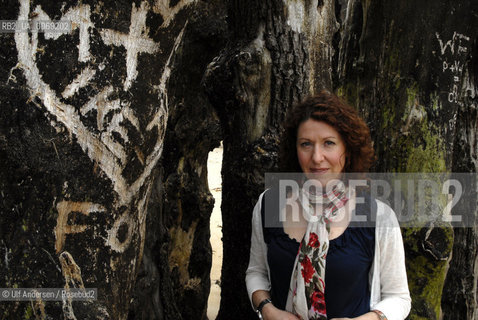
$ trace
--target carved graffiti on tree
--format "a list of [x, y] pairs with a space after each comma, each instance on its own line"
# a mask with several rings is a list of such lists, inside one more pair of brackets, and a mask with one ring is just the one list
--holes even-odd
[[466, 58], [470, 51], [471, 43], [470, 37], [460, 33], [454, 32], [451, 38], [447, 38], [437, 33], [435, 35], [439, 45], [440, 59], [442, 62], [442, 72], [449, 80], [447, 81], [452, 83], [446, 94], [446, 100], [450, 103], [457, 104], [463, 107], [463, 100], [461, 96], [459, 88], [462, 81], [468, 79], [463, 79], [463, 69], [465, 64]]
[[[98, 27], [93, 20], [93, 11], [102, 11], [81, 3], [68, 9], [59, 19], [71, 21], [71, 30], [48, 32], [44, 30], [17, 31], [14, 36], [18, 53], [18, 68], [22, 69], [32, 100], [52, 118], [51, 125], [65, 127], [84, 152], [102, 171], [110, 181], [115, 194], [115, 203], [107, 205], [89, 202], [74, 202], [67, 199], [57, 201], [56, 208], [58, 212], [57, 225], [54, 231], [56, 239], [55, 248], [58, 254], [64, 249], [65, 239], [68, 235], [83, 232], [88, 229], [89, 225], [71, 225], [67, 223], [69, 215], [74, 212], [85, 215], [95, 212], [113, 215], [114, 221], [107, 231], [106, 244], [117, 252], [123, 252], [131, 242], [133, 230], [144, 230], [147, 199], [151, 189], [150, 175], [161, 155], [168, 113], [167, 84], [171, 71], [172, 60], [181, 42], [186, 25], [169, 29], [170, 23], [179, 12], [196, 0], [180, 1], [173, 7], [168, 6], [169, 1], [156, 0], [152, 5], [144, 0], [138, 5], [132, 2], [128, 32], [120, 31], [113, 28]], [[77, 61], [71, 65], [71, 82], [59, 85], [48, 80], [39, 62], [39, 56], [51, 47], [52, 54], [59, 55], [66, 51], [75, 52]], [[162, 73], [156, 74], [157, 83], [149, 83], [149, 91], [137, 93], [138, 78], [141, 74], [139, 61], [158, 59], [160, 55], [164, 62]], [[32, 8], [30, 0], [20, 0], [18, 21], [53, 21], [39, 4]], [[160, 14], [163, 20], [159, 28], [166, 29], [173, 41], [164, 45], [152, 37], [147, 21], [150, 14]], [[118, 75], [110, 70], [113, 61], [124, 61], [124, 72]], [[92, 50], [94, 45], [112, 48], [108, 51]], [[66, 49], [60, 52], [53, 47], [58, 44]], [[143, 100], [135, 100], [138, 95], [144, 96]], [[120, 238], [118, 230], [123, 230]], [[125, 59], [112, 59], [120, 56]], [[115, 77], [109, 78], [112, 73]]]

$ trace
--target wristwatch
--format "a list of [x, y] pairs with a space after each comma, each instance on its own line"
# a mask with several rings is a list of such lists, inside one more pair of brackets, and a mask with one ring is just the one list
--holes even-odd
[[256, 312], [258, 316], [259, 319], [263, 319], [262, 314], [262, 310], [265, 305], [273, 302], [268, 298], [263, 300], [262, 300], [258, 306], [256, 310]]

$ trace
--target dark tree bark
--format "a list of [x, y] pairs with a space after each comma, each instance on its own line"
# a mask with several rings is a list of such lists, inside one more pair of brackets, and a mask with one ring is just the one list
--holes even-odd
[[224, 154], [222, 174], [223, 184], [222, 206], [223, 228], [223, 256], [221, 304], [218, 319], [242, 319], [255, 317], [247, 297], [244, 279], [249, 257], [251, 213], [259, 194], [264, 190], [264, 173], [277, 170], [277, 145], [279, 130], [286, 111], [292, 104], [325, 85], [331, 86], [332, 37], [338, 26], [335, 19], [333, 2], [302, 1], [286, 4], [281, 1], [229, 1], [228, 8], [229, 27], [231, 35], [229, 44], [208, 68], [205, 83], [207, 92], [218, 113], [224, 132]]
[[478, 168], [477, 157], [478, 144], [477, 146], [478, 118], [477, 110], [478, 100], [477, 92], [478, 76], [478, 52], [476, 34], [471, 49], [463, 65], [462, 81], [457, 85], [461, 104], [457, 116], [457, 131], [454, 143], [452, 159], [452, 172], [473, 172], [475, 177], [468, 186], [469, 200], [457, 209], [467, 213], [461, 226], [454, 229], [454, 240], [452, 257], [447, 274], [442, 299], [443, 319], [478, 319], [478, 291], [477, 287], [478, 281], [478, 225], [476, 173]]
[[163, 155], [160, 161], [161, 174], [158, 176], [149, 212], [149, 219], [143, 264], [137, 282], [133, 306], [129, 315], [131, 319], [206, 319], [207, 304], [210, 288], [210, 274], [212, 253], [210, 243], [209, 220], [214, 202], [207, 183], [207, 159], [209, 151], [218, 146], [222, 138], [222, 133], [217, 115], [205, 96], [201, 86], [201, 81], [207, 65], [225, 44], [226, 34], [225, 9], [221, 1], [200, 1], [194, 5], [185, 29], [183, 39], [172, 66], [173, 72], [169, 80], [169, 116], [165, 139]]
[[[195, 122], [179, 119], [181, 100], [190, 104], [194, 96], [182, 97], [186, 86], [177, 75], [174, 80], [177, 85], [172, 91], [169, 82], [175, 69], [176, 58], [191, 54], [182, 52], [188, 18], [198, 24], [190, 1], [165, 2], [161, 1], [76, 1], [60, 2], [19, 0], [2, 4], [2, 18], [20, 22], [71, 21], [71, 31], [1, 33], [1, 93], [0, 129], [1, 249], [0, 276], [3, 288], [98, 288], [98, 300], [86, 303], [68, 300], [56, 301], [5, 302], [0, 304], [2, 318], [13, 319], [27, 317], [64, 319], [123, 319], [127, 317], [133, 291], [143, 258], [148, 222], [157, 224], [150, 230], [159, 230], [158, 234], [148, 233], [148, 244], [142, 270], [156, 287], [149, 300], [145, 300], [143, 318], [178, 319], [182, 313], [187, 318], [193, 311], [179, 307], [193, 295], [191, 308], [200, 306], [200, 314], [204, 313], [209, 285], [208, 218], [212, 200], [205, 189], [205, 170], [190, 177], [171, 178], [179, 159], [163, 160], [163, 170], [156, 168], [164, 146], [168, 115], [180, 134]], [[219, 139], [210, 137], [185, 157], [181, 170], [191, 170], [188, 161], [195, 156], [198, 164], [205, 164], [205, 155]], [[178, 203], [186, 190], [188, 205], [165, 204], [163, 191], [169, 196], [176, 190]], [[199, 84], [202, 72], [208, 62], [202, 62], [186, 78]], [[174, 144], [185, 139], [168, 136], [168, 159], [174, 158]], [[204, 132], [214, 132], [214, 126], [204, 120]], [[147, 220], [148, 204], [153, 189], [153, 203]], [[189, 261], [191, 266], [178, 265]], [[181, 208], [187, 211], [181, 218]], [[163, 211], [154, 212], [160, 205]], [[197, 227], [199, 232], [189, 232]]]
[[[347, 16], [343, 23], [338, 64], [339, 76], [336, 89], [358, 107], [370, 124], [378, 157], [377, 171], [408, 172], [476, 172], [476, 84], [476, 74], [477, 4], [469, 1], [426, 1], [418, 3], [389, 1], [349, 1]], [[407, 228], [402, 230], [405, 240], [407, 268], [412, 298], [411, 318], [440, 319], [476, 319], [477, 250], [476, 223], [471, 220], [471, 228], [456, 228], [431, 226], [424, 228]], [[438, 255], [430, 255], [427, 244], [439, 249]], [[475, 203], [470, 205], [470, 217], [476, 217], [476, 197]]]

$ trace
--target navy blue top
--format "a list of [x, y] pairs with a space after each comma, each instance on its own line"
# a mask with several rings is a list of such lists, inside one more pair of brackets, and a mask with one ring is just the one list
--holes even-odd
[[[339, 237], [330, 241], [326, 261], [325, 284], [326, 282], [325, 299], [328, 318], [343, 317], [357, 317], [370, 311], [370, 289], [368, 279], [369, 272], [374, 258], [375, 236], [375, 227], [349, 226]], [[267, 260], [269, 265], [271, 279], [271, 299], [276, 307], [284, 310], [288, 294], [291, 277], [295, 260], [299, 247], [299, 242], [289, 237], [281, 227], [268, 228], [264, 229], [264, 238], [268, 248]], [[370, 198], [366, 199], [364, 204], [356, 204], [357, 215], [362, 214], [364, 210], [371, 211]]]

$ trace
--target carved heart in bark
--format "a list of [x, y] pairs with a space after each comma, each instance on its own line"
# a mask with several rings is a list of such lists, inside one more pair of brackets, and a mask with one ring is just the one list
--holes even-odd
[[[101, 28], [97, 26], [112, 26], [111, 18], [100, 9], [101, 3], [94, 8], [83, 4], [68, 9], [60, 8], [63, 13], [61, 21], [71, 21], [71, 30], [51, 32], [17, 31], [15, 35], [19, 65], [23, 70], [33, 101], [38, 97], [43, 107], [67, 129], [91, 160], [97, 163], [110, 180], [119, 197], [119, 205], [128, 204], [143, 185], [161, 155], [168, 113], [166, 85], [170, 72], [169, 62], [182, 38], [183, 30], [170, 30], [169, 23], [179, 7], [172, 8], [161, 6], [161, 1], [155, 4], [152, 11], [148, 2], [143, 1], [138, 8], [133, 2], [129, 27], [121, 24], [114, 28]], [[21, 0], [18, 22], [53, 21], [40, 5], [30, 9], [30, 0]], [[151, 30], [157, 30], [155, 36], [162, 32], [161, 39], [166, 38], [162, 45], [150, 37]], [[164, 17], [166, 9], [170, 10], [168, 18]], [[182, 7], [192, 1], [181, 1]]]

